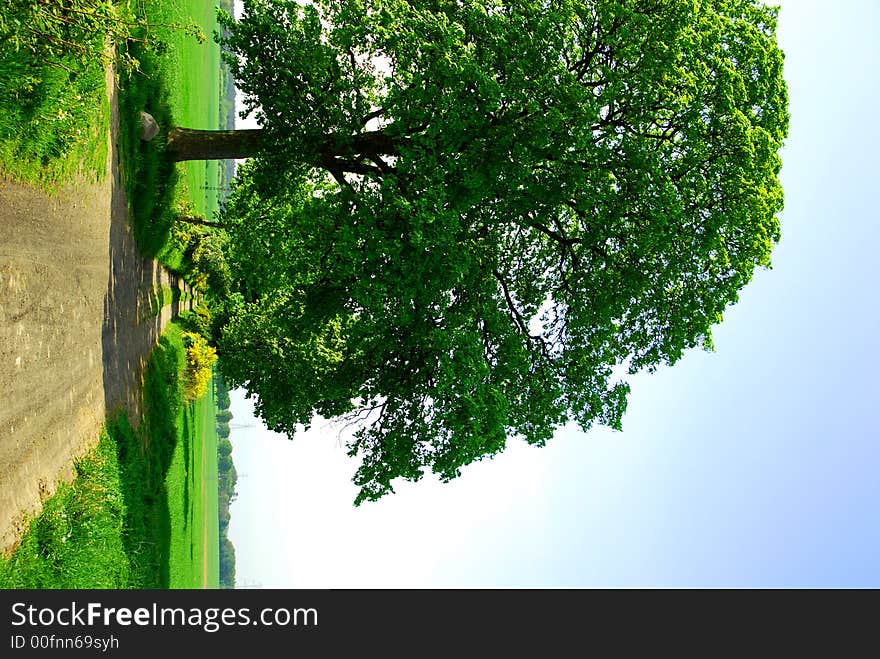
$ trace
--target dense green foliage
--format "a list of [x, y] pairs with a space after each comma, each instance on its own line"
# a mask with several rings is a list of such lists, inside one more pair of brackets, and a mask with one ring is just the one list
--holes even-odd
[[349, 451], [363, 460], [354, 480], [361, 488], [357, 503], [391, 492], [393, 478], [419, 479], [428, 468], [445, 480], [458, 476], [463, 465], [499, 453], [512, 436], [540, 446], [566, 421], [620, 427], [629, 389], [614, 367], [636, 372], [675, 362], [692, 346], [711, 347], [711, 330], [759, 265], [767, 266], [780, 230], [776, 214], [782, 209], [778, 151], [788, 129], [787, 96], [775, 34], [776, 11], [751, 0], [577, 1], [317, 1], [306, 7], [293, 0], [249, 0], [241, 23], [223, 18], [234, 74], [263, 127], [260, 155], [244, 168], [225, 213], [234, 296], [216, 316], [224, 377], [257, 395], [257, 409], [271, 428], [289, 433], [318, 415], [347, 415], [362, 422]]

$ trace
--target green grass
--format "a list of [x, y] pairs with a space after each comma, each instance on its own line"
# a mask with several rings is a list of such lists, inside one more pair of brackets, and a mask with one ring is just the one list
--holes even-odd
[[168, 305], [181, 300], [181, 293], [180, 289], [173, 289], [164, 285], [152, 290], [149, 296], [149, 309], [146, 317], [154, 317], [159, 315], [163, 309]]
[[29, 32], [16, 30], [13, 21], [16, 17], [27, 25], [33, 20], [29, 13], [34, 7], [23, 0], [11, 0], [3, 7], [4, 21], [0, 20], [0, 172], [50, 191], [79, 174], [97, 181], [106, 174], [109, 111], [102, 58], [103, 39], [76, 31], [69, 34], [90, 56], [51, 50], [37, 39], [27, 48]]
[[175, 450], [166, 480], [171, 521], [169, 588], [216, 588], [219, 584], [219, 534], [217, 484], [217, 438], [214, 421], [216, 412], [213, 397], [213, 387], [208, 387], [210, 392], [185, 410], [183, 419], [184, 439]]
[[196, 402], [197, 416], [200, 420], [197, 426], [196, 436], [202, 439], [201, 453], [204, 455], [201, 470], [201, 480], [205, 483], [202, 498], [203, 517], [206, 528], [206, 541], [201, 552], [206, 565], [207, 580], [205, 588], [219, 588], [219, 508], [218, 485], [218, 454], [217, 445], [219, 440], [216, 429], [216, 419], [217, 409], [215, 397], [215, 389], [212, 381], [208, 388], [208, 394]]
[[[172, 95], [172, 108], [181, 126], [199, 129], [216, 129], [220, 127], [219, 116], [221, 85], [220, 46], [209, 36], [219, 27], [216, 21], [216, 4], [208, 2], [195, 3], [184, 10], [179, 1], [169, 3], [178, 14], [178, 20], [183, 20], [184, 14], [195, 21], [210, 38], [202, 45], [191, 39], [180, 40], [173, 52], [178, 55], [178, 70], [181, 74], [177, 80], [177, 93]], [[190, 161], [182, 164], [184, 181], [196, 210], [209, 219], [218, 208], [217, 192], [220, 170], [219, 161]]]
[[34, 520], [16, 552], [7, 562], [0, 559], [0, 588], [114, 588], [132, 586], [134, 581], [123, 530], [128, 509], [122, 484], [123, 470], [118, 461], [116, 443], [104, 432], [98, 446], [89, 456], [76, 464], [77, 479], [71, 484], [62, 486], [55, 495], [46, 501], [42, 513]]
[[120, 156], [135, 236], [141, 251], [145, 256], [156, 257], [165, 265], [180, 266], [180, 251], [169, 245], [177, 187], [177, 173], [174, 165], [165, 161], [164, 142], [160, 137], [146, 143], [140, 140], [139, 112], [145, 111], [151, 114], [161, 126], [168, 127], [173, 122], [168, 97], [168, 89], [162, 78], [161, 59], [152, 52], [132, 47], [141, 64], [141, 72], [121, 77], [119, 98], [120, 126], [119, 146]]
[[[202, 587], [203, 563], [207, 562], [209, 587], [218, 587], [218, 567], [216, 434], [213, 428], [214, 402], [210, 395], [188, 405], [184, 404], [181, 382], [186, 358], [179, 324], [171, 323], [151, 355], [145, 374], [145, 411], [139, 430], [135, 433], [122, 415], [109, 422], [96, 449], [76, 464], [77, 477], [71, 484], [63, 485], [45, 503], [41, 514], [34, 518], [16, 551], [8, 559], [0, 559], [0, 588], [163, 588]], [[208, 539], [208, 553], [204, 551], [205, 531]]]
[[[135, 233], [143, 254], [157, 258], [168, 268], [180, 272], [185, 266], [182, 245], [172, 233], [176, 208], [179, 202], [190, 201], [196, 211], [210, 218], [218, 206], [219, 162], [203, 161], [174, 164], [166, 161], [162, 134], [147, 144], [139, 139], [139, 113], [143, 110], [152, 114], [164, 131], [175, 125], [205, 129], [218, 129], [221, 87], [220, 49], [210, 36], [217, 27], [214, 4], [209, 2], [190, 3], [179, 0], [165, 2], [146, 4], [147, 17], [155, 26], [153, 48], [133, 46], [133, 54], [141, 63], [142, 72], [125, 77], [121, 82], [120, 107], [124, 123], [121, 129], [121, 149], [128, 187], [129, 200], [133, 211]], [[161, 27], [170, 24], [185, 24], [193, 21], [208, 38], [202, 43], [184, 30]]]
[[[151, 483], [162, 499], [161, 516], [154, 519], [162, 541], [157, 544], [161, 577], [158, 587], [183, 588], [202, 587], [202, 561], [208, 560], [209, 567], [219, 562], [217, 534], [213, 531], [213, 543], [209, 540], [207, 560], [204, 552], [203, 537], [206, 513], [210, 515], [208, 527], [217, 526], [216, 436], [211, 426], [203, 427], [197, 421], [206, 406], [214, 413], [213, 398], [205, 397], [188, 405], [183, 404], [182, 375], [185, 365], [185, 353], [180, 324], [173, 322], [168, 325], [151, 359], [155, 367], [149, 370], [145, 379], [146, 419], [142, 429], [148, 445], [149, 464], [153, 469]], [[202, 451], [212, 452], [213, 459], [205, 461], [208, 470], [203, 472]], [[208, 587], [216, 587], [217, 577], [211, 580], [209, 571]], [[202, 479], [206, 479], [206, 487], [202, 487]]]

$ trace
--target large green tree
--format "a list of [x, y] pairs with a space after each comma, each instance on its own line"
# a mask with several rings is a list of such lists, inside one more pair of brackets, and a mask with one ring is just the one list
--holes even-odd
[[427, 469], [450, 480], [468, 463], [497, 454], [512, 437], [540, 446], [564, 423], [621, 425], [628, 391], [615, 366], [635, 372], [674, 362], [691, 346], [711, 346], [710, 330], [759, 266], [768, 266], [782, 206], [778, 151], [787, 131], [787, 97], [775, 35], [776, 11], [751, 0], [517, 0], [320, 0], [305, 6], [291, 0], [245, 0], [242, 20], [224, 19], [234, 74], [262, 129], [210, 135], [177, 130], [170, 138], [178, 157], [255, 156], [241, 172], [224, 216], [234, 291], [219, 313], [223, 377], [258, 396], [257, 409], [271, 428], [290, 433], [317, 414], [359, 422], [349, 452], [359, 458], [357, 504], [390, 492], [394, 478], [419, 479]]

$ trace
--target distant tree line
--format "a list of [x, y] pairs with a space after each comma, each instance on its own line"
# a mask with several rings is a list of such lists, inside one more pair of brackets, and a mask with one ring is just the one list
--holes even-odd
[[[235, 486], [238, 476], [232, 461], [232, 445], [229, 439], [229, 423], [232, 419], [232, 414], [229, 410], [229, 390], [218, 371], [214, 378], [214, 398], [217, 402], [217, 494], [219, 498], [217, 509], [220, 519], [220, 588], [235, 588], [235, 549], [227, 534], [229, 530], [229, 505], [236, 499]], [[235, 127], [235, 84], [228, 64], [224, 60], [221, 64], [222, 75], [225, 82], [225, 97], [220, 104], [220, 124], [229, 130]], [[221, 165], [222, 172], [220, 196], [225, 199], [227, 192], [226, 187], [232, 179], [235, 170], [234, 161], [225, 159]], [[220, 0], [219, 6], [228, 13], [233, 13], [232, 0]], [[222, 32], [227, 33], [226, 27], [221, 27]]]
[[234, 547], [228, 537], [228, 529], [230, 518], [229, 506], [236, 496], [237, 473], [231, 456], [232, 446], [228, 438], [230, 433], [229, 426], [231, 419], [229, 390], [219, 373], [215, 373], [214, 381], [215, 391], [215, 399], [218, 409], [216, 417], [218, 440], [218, 492], [220, 579], [220, 588], [234, 588], [235, 576], [235, 552]]

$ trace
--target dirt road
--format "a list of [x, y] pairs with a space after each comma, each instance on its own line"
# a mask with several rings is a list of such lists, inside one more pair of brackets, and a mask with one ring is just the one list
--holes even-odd
[[52, 197], [0, 177], [0, 551], [8, 550], [18, 539], [24, 520], [39, 509], [42, 499], [53, 492], [61, 480], [72, 477], [74, 459], [96, 444], [107, 413], [123, 407], [135, 424], [140, 420], [140, 387], [143, 367], [162, 327], [176, 310], [167, 307], [160, 316], [144, 319], [149, 308], [148, 294], [154, 287], [179, 285], [151, 260], [139, 256], [128, 221], [124, 188], [115, 159], [118, 122], [112, 76], [107, 75], [111, 99], [111, 155], [106, 177], [98, 183], [78, 179]]

